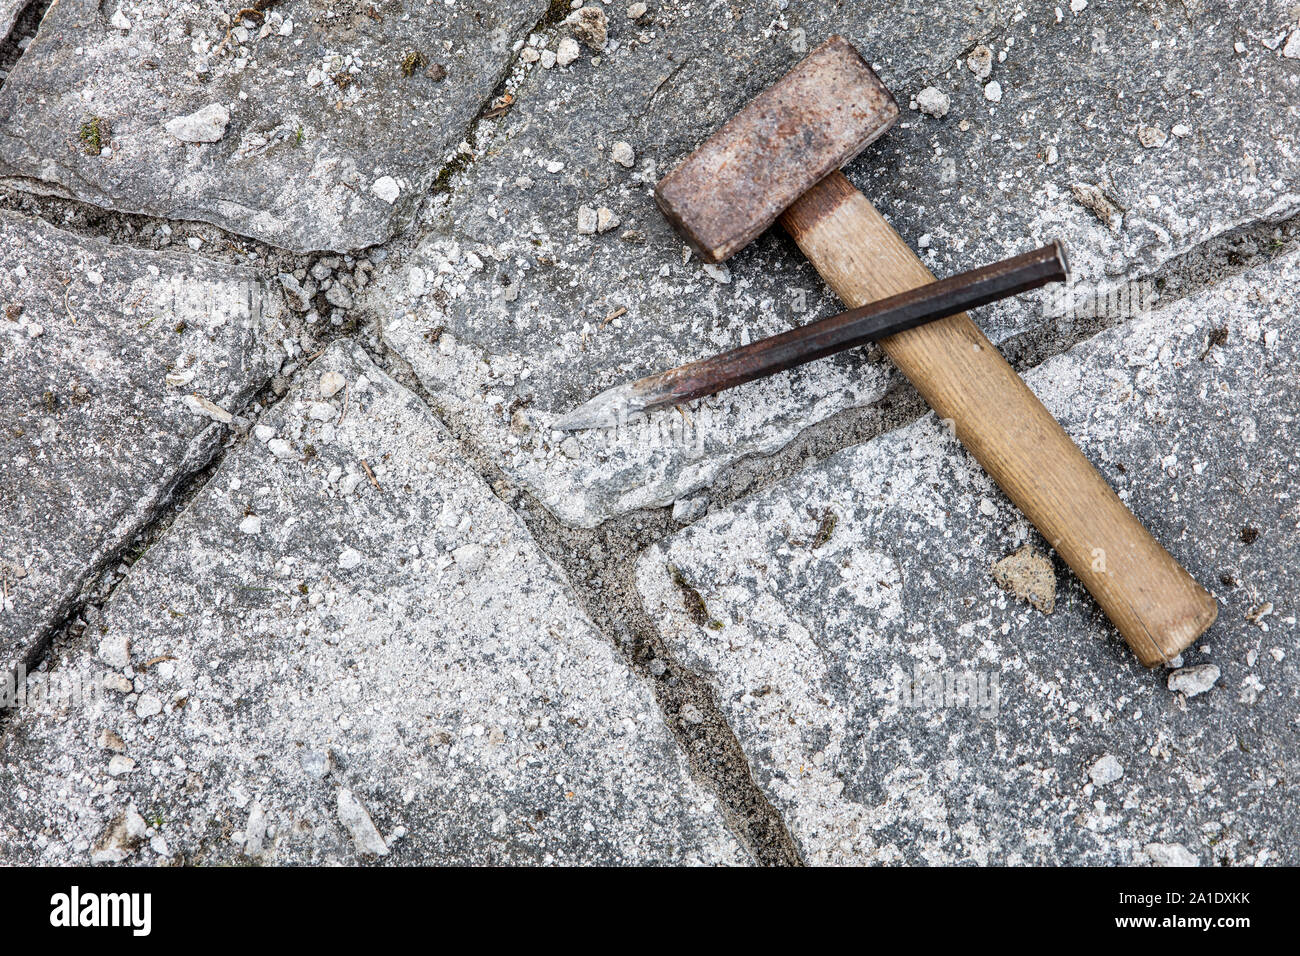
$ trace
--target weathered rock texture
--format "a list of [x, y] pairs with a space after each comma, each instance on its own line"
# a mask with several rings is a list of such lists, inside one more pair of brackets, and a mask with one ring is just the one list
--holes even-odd
[[[521, 521], [459, 460], [454, 443], [412, 395], [383, 374], [352, 344], [339, 344], [311, 367], [311, 375], [260, 423], [256, 434], [230, 456], [162, 541], [137, 563], [105, 612], [105, 628], [52, 668], [51, 687], [77, 674], [108, 674], [102, 707], [58, 706], [58, 695], [16, 714], [0, 745], [0, 788], [11, 797], [0, 810], [0, 853], [7, 862], [83, 862], [99, 853], [134, 862], [322, 862], [380, 858], [399, 863], [720, 863], [741, 859], [711, 800], [692, 783], [650, 695], [577, 608], [557, 569], [541, 555]], [[115, 822], [135, 811], [146, 825], [136, 840], [113, 835]], [[325, 400], [317, 387], [322, 372], [342, 376], [346, 387]]]
[[[775, 452], [809, 426], [850, 408], [875, 405], [900, 382], [875, 350], [857, 350], [696, 404], [686, 415], [664, 411], [617, 433], [554, 434], [547, 427], [557, 415], [615, 383], [787, 329], [837, 307], [787, 239], [774, 230], [721, 271], [689, 258], [649, 197], [653, 184], [723, 121], [832, 31], [845, 34], [864, 51], [905, 107], [903, 120], [847, 170], [937, 274], [950, 274], [1058, 237], [1067, 242], [1078, 279], [1104, 284], [1151, 270], [1227, 229], [1300, 210], [1297, 97], [1300, 63], [1263, 44], [1289, 23], [1284, 3], [1245, 5], [1209, 0], [1169, 8], [1143, 3], [1090, 4], [1085, 10], [1005, 3], [802, 5], [777, 12], [768, 5], [665, 4], [638, 20], [610, 17], [610, 40], [598, 59], [587, 50], [569, 67], [547, 66], [567, 28], [536, 36], [506, 85], [516, 102], [504, 119], [480, 123], [474, 154], [449, 197], [434, 204], [421, 242], [401, 257], [367, 301], [385, 322], [385, 336], [412, 364], [435, 398], [504, 469], [527, 484], [562, 521], [586, 527], [638, 507], [663, 505], [710, 484], [723, 469], [746, 456]], [[998, 342], [1050, 352], [1072, 344], [1099, 324], [1046, 317], [1041, 296], [982, 310], [977, 318]], [[939, 120], [908, 109], [911, 97], [931, 84], [951, 97], [950, 111]], [[989, 46], [991, 79], [977, 79], [965, 59], [978, 40]], [[998, 81], [998, 103], [985, 90]]]
[[[1300, 825], [1287, 789], [1300, 767], [1296, 599], [1291, 570], [1300, 551], [1295, 493], [1300, 335], [1292, 294], [1300, 278], [1300, 257], [1291, 257], [1098, 336], [1035, 369], [1027, 380], [1139, 516], [1220, 602], [1219, 620], [1182, 662], [1207, 668], [1205, 684], [1141, 668], [1075, 578], [1061, 567], [1055, 610], [1048, 616], [996, 587], [990, 566], [1026, 541], [1047, 548], [933, 415], [840, 454], [761, 495], [704, 519], [641, 558], [638, 581], [648, 608], [682, 662], [707, 672], [760, 781], [812, 863], [1141, 863], [1178, 858], [1210, 863], [1297, 862]], [[1177, 853], [1147, 852], [1148, 844], [1179, 845]]]
[[[511, 44], [547, 8], [544, 0], [501, 3], [471, 0], [431, 8], [414, 0], [328, 3], [291, 2], [250, 5], [264, 9], [231, 23], [237, 5], [213, 0], [104, 4], [96, 0], [60, 0], [48, 12], [34, 41], [0, 93], [0, 172], [35, 180], [33, 188], [54, 188], [108, 209], [203, 221], [295, 251], [350, 250], [385, 241], [403, 224], [486, 101], [511, 56]], [[198, 145], [180, 141], [164, 125], [215, 105], [229, 112], [229, 123], [217, 141]], [[97, 120], [105, 134], [88, 138], [82, 128]]]
[[194, 256], [145, 252], [80, 238], [23, 217], [0, 213], [0, 590], [0, 670], [29, 657], [72, 607], [84, 584], [155, 515], [177, 482], [210, 461], [228, 421], [280, 366], [278, 308], [253, 273]]

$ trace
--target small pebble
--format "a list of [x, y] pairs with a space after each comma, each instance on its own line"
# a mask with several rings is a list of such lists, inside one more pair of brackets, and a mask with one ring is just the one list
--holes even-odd
[[250, 515], [242, 519], [239, 526], [241, 532], [247, 535], [255, 535], [260, 533], [262, 529], [262, 524], [260, 516]]
[[376, 180], [371, 187], [372, 193], [381, 200], [391, 205], [396, 201], [400, 194], [400, 186], [393, 176], [383, 176]]
[[610, 153], [610, 160], [627, 168], [632, 168], [635, 163], [635, 157], [633, 149], [630, 144], [624, 141], [618, 141], [613, 144]]
[[1092, 783], [1096, 786], [1103, 786], [1119, 780], [1123, 775], [1123, 767], [1115, 756], [1110, 754], [1105, 754], [1090, 767], [1088, 772]]
[[1167, 681], [1167, 686], [1170, 691], [1182, 693], [1188, 697], [1192, 697], [1209, 691], [1220, 678], [1220, 668], [1213, 664], [1204, 664], [1197, 666], [1184, 668], [1171, 672]]
[[555, 61], [558, 66], [563, 67], [567, 66], [572, 63], [578, 58], [580, 51], [577, 41], [570, 37], [565, 37], [559, 42], [555, 56]]
[[936, 87], [930, 85], [918, 93], [916, 99], [918, 107], [921, 112], [936, 118], [942, 118], [948, 114], [950, 107], [950, 99], [949, 95]]
[[990, 76], [993, 66], [993, 54], [989, 47], [982, 45], [975, 47], [968, 56], [966, 61], [968, 69], [974, 74], [977, 79], [983, 80]]
[[584, 205], [578, 208], [577, 217], [577, 232], [582, 235], [591, 235], [597, 233], [598, 217], [597, 212], [588, 206]]
[[984, 95], [987, 100], [994, 103], [999, 103], [1003, 97], [1003, 91], [999, 81], [990, 81], [984, 88]]
[[322, 374], [319, 384], [319, 394], [322, 399], [329, 399], [341, 391], [346, 386], [346, 378], [340, 373], [336, 371], [328, 371]]
[[638, 2], [629, 6], [627, 10], [627, 18], [634, 20], [639, 19], [647, 13], [648, 7], [646, 3], [642, 2]]
[[350, 547], [343, 550], [339, 555], [338, 562], [341, 569], [348, 570], [354, 569], [362, 563], [363, 557], [360, 552]]

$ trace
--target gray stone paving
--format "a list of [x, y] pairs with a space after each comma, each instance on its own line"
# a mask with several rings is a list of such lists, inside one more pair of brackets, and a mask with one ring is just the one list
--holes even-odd
[[1026, 379], [1134, 510], [1220, 602], [1219, 620], [1174, 671], [1141, 669], [1075, 579], [1056, 561], [1055, 608], [1049, 616], [997, 588], [991, 566], [1027, 542], [1041, 554], [1047, 547], [933, 415], [837, 455], [771, 490], [712, 515], [643, 555], [638, 578], [648, 608], [681, 661], [708, 674], [761, 783], [784, 816], [809, 863], [1129, 863], [1194, 859], [1203, 864], [1296, 863], [1300, 826], [1291, 796], [1298, 767], [1297, 609], [1293, 570], [1300, 545], [1295, 497], [1300, 329], [1293, 307], [1300, 255], [1285, 259], [1096, 337], [1035, 369]]
[[255, 273], [193, 256], [131, 250], [77, 237], [27, 218], [0, 213], [0, 441], [5, 451], [0, 457], [0, 668], [9, 669], [32, 654], [68, 612], [91, 577], [151, 519], [179, 481], [209, 461], [231, 419], [281, 366], [279, 307]]
[[7, 37], [19, 14], [26, 5], [26, 0], [0, 0], [0, 41]]
[[[106, 609], [103, 629], [50, 669], [50, 687], [72, 675], [107, 673], [101, 710], [51, 705], [16, 718], [0, 744], [0, 788], [11, 800], [0, 817], [4, 862], [81, 862], [118, 857], [133, 862], [349, 862], [368, 857], [450, 863], [733, 863], [742, 859], [711, 800], [691, 781], [651, 696], [589, 622], [517, 517], [461, 462], [444, 429], [352, 344], [336, 345], [222, 465], [199, 497], [138, 565]], [[141, 834], [114, 834], [115, 820], [143, 818]]]
[[[708, 133], [796, 61], [795, 52], [837, 30], [860, 46], [905, 107], [902, 121], [848, 171], [937, 274], [950, 274], [1058, 237], [1067, 241], [1078, 278], [1099, 284], [1150, 270], [1227, 229], [1300, 210], [1297, 97], [1300, 63], [1263, 43], [1287, 32], [1284, 4], [1243, 5], [1211, 0], [1163, 11], [1146, 4], [1093, 4], [1079, 13], [1046, 5], [939, 3], [860, 4], [832, 10], [808, 5], [664, 5], [642, 20], [610, 17], [610, 43], [598, 58], [588, 49], [566, 70], [545, 66], [564, 28], [535, 37], [537, 62], [520, 64], [507, 83], [518, 103], [499, 123], [481, 123], [475, 152], [448, 200], [435, 204], [417, 247], [398, 258], [367, 301], [383, 320], [385, 338], [408, 359], [439, 402], [502, 468], [527, 485], [563, 522], [586, 527], [637, 508], [670, 504], [710, 485], [725, 468], [749, 456], [774, 453], [810, 426], [849, 408], [874, 406], [900, 381], [878, 352], [859, 350], [702, 402], [685, 418], [669, 410], [619, 432], [564, 435], [548, 430], [554, 417], [609, 386], [832, 313], [836, 305], [784, 237], [771, 233], [720, 271], [689, 258], [650, 200], [650, 187]], [[978, 318], [995, 341], [1042, 340], [1068, 345], [1083, 332], [1044, 317], [1039, 298], [982, 309]], [[930, 84], [939, 86], [952, 105], [942, 120], [906, 108]], [[980, 79], [966, 63], [977, 43], [987, 44], [989, 76]], [[617, 226], [586, 228], [603, 207]]]
[[[295, 251], [353, 250], [385, 241], [403, 224], [488, 97], [511, 56], [511, 44], [547, 9], [544, 0], [502, 3], [473, 0], [438, 6], [436, 16], [414, 1], [245, 4], [265, 10], [230, 24], [238, 5], [211, 0], [103, 4], [97, 0], [61, 0], [48, 11], [36, 40], [0, 91], [0, 173], [23, 177], [105, 208], [182, 219], [197, 219]], [[207, 109], [223, 118], [197, 142], [173, 123]], [[83, 132], [97, 122], [100, 133]]]
[[[228, 5], [212, 0], [57, 0], [28, 44], [39, 7], [0, 2], [0, 859], [0, 863], [197, 863], [1023, 863], [1296, 864], [1296, 814], [1295, 510], [1300, 179], [1300, 10], [1288, 0], [816, 4], [795, 0], [622, 2], [275, 0]], [[1083, 292], [1168, 276], [1154, 315], [1063, 313], [1041, 292], [976, 315], [1027, 376], [1137, 513], [1220, 601], [1220, 621], [1174, 669], [1142, 671], [1073, 577], [932, 417], [905, 423], [917, 400], [876, 350], [862, 349], [609, 433], [553, 434], [552, 419], [606, 386], [830, 314], [838, 306], [778, 230], [718, 269], [689, 258], [652, 203], [652, 185], [717, 126], [831, 32], [857, 43], [900, 100], [902, 120], [847, 172], [940, 276], [1062, 238]], [[15, 709], [6, 677], [23, 659], [34, 665]]]

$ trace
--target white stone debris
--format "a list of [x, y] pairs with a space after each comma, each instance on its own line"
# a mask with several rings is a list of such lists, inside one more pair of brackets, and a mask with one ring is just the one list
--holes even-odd
[[982, 45], [977, 45], [968, 56], [966, 62], [968, 69], [980, 80], [986, 79], [990, 76], [993, 66], [993, 54], [989, 47]]
[[1001, 84], [995, 80], [988, 83], [984, 88], [984, 97], [989, 101], [995, 103], [1001, 102], [1003, 95]]
[[1170, 673], [1167, 682], [1167, 686], [1170, 691], [1182, 693], [1188, 697], [1192, 697], [1209, 691], [1220, 678], [1220, 670], [1218, 666], [1213, 664], [1204, 664], [1196, 666], [1179, 669]]
[[322, 399], [329, 399], [340, 392], [346, 386], [346, 379], [341, 373], [331, 370], [322, 374], [319, 383], [319, 394]]
[[247, 535], [253, 535], [260, 534], [262, 530], [262, 521], [260, 517], [255, 515], [248, 515], [241, 520], [239, 527], [241, 532]]
[[252, 804], [244, 830], [245, 835], [244, 846], [245, 855], [252, 857], [258, 855], [263, 851], [268, 825], [267, 817], [261, 803], [255, 800]]
[[337, 799], [337, 811], [340, 820], [351, 836], [357, 851], [363, 855], [385, 856], [390, 852], [374, 824], [366, 808], [350, 789], [340, 789]]
[[157, 696], [153, 694], [142, 694], [138, 700], [135, 712], [137, 717], [141, 719], [146, 719], [162, 712], [162, 700]]
[[635, 163], [635, 155], [632, 146], [628, 143], [624, 141], [616, 141], [612, 146], [610, 152], [610, 160], [626, 168], [632, 168]]
[[1199, 859], [1180, 843], [1157, 843], [1153, 842], [1146, 845], [1143, 850], [1154, 865], [1165, 867], [1199, 867]]
[[109, 775], [115, 777], [124, 775], [134, 771], [136, 764], [132, 758], [118, 754], [109, 759], [108, 770]]
[[630, 19], [635, 20], [639, 19], [647, 13], [648, 7], [646, 3], [642, 2], [638, 2], [628, 6], [626, 15]]
[[165, 124], [166, 131], [182, 142], [194, 144], [204, 144], [217, 142], [224, 136], [230, 120], [229, 111], [222, 104], [211, 104], [189, 115], [172, 119]]
[[598, 233], [604, 233], [617, 227], [621, 221], [619, 217], [610, 209], [606, 207], [602, 207], [597, 210], [596, 216], [597, 216], [596, 228]]
[[285, 439], [279, 438], [273, 438], [267, 442], [267, 448], [276, 458], [283, 459], [290, 459], [296, 457], [296, 453], [291, 443]]
[[110, 20], [110, 25], [114, 28], [121, 31], [129, 31], [131, 27], [131, 22], [124, 14], [120, 7], [113, 15]]
[[376, 197], [390, 205], [396, 202], [401, 192], [400, 186], [394, 177], [386, 175], [377, 179], [372, 185], [371, 190]]
[[567, 66], [577, 60], [580, 53], [580, 49], [577, 41], [570, 37], [565, 37], [559, 41], [555, 56], [555, 61], [558, 66], [563, 67]]
[[588, 205], [579, 206], [577, 213], [577, 220], [576, 224], [577, 232], [582, 235], [591, 235], [596, 233], [598, 225], [598, 213]]
[[1138, 136], [1140, 143], [1146, 148], [1158, 148], [1164, 145], [1167, 141], [1168, 137], [1164, 130], [1158, 127], [1148, 126], [1139, 126]]
[[1300, 59], [1300, 28], [1290, 33], [1282, 49], [1282, 55], [1287, 58], [1296, 59]]
[[363, 557], [360, 552], [353, 548], [349, 547], [341, 552], [338, 559], [338, 563], [339, 567], [345, 570], [350, 570], [359, 566], [363, 562]]
[[1103, 786], [1119, 780], [1123, 775], [1123, 767], [1117, 758], [1111, 754], [1105, 754], [1090, 767], [1088, 773], [1092, 783], [1096, 786]]
[[210, 400], [196, 393], [192, 393], [183, 397], [184, 404], [193, 412], [210, 418], [222, 424], [230, 424], [233, 420], [233, 415]]
[[916, 101], [920, 111], [935, 118], [943, 118], [949, 111], [951, 102], [948, 94], [934, 86], [928, 86], [917, 94]]

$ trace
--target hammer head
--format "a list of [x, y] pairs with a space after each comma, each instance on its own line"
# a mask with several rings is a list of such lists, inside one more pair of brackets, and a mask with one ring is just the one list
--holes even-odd
[[710, 264], [725, 261], [766, 230], [797, 198], [828, 174], [849, 161], [891, 126], [900, 113], [896, 101], [855, 48], [842, 36], [833, 36], [806, 56], [795, 68], [748, 104], [656, 186], [656, 200], [664, 213], [695, 251]]

